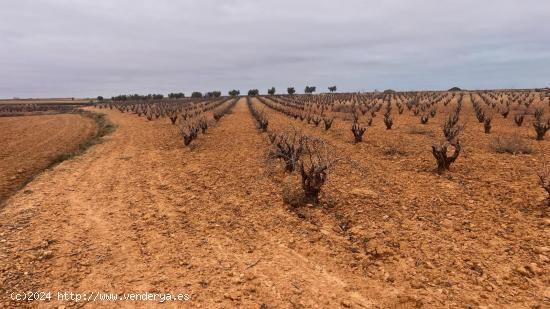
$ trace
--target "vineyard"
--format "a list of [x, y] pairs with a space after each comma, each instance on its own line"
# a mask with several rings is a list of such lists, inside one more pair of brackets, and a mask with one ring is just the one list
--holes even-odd
[[[326, 180], [328, 171], [333, 165], [345, 158], [329, 158], [329, 153], [338, 152], [338, 147], [331, 144], [348, 143], [351, 135], [354, 144], [361, 143], [368, 129], [372, 127], [375, 119], [379, 118], [387, 130], [391, 130], [399, 120], [404, 119], [403, 127], [413, 134], [423, 134], [433, 137], [431, 148], [437, 167], [437, 174], [444, 174], [459, 157], [462, 149], [461, 134], [465, 132], [467, 122], [474, 114], [479, 124], [479, 132], [491, 136], [489, 147], [494, 153], [525, 154], [533, 155], [535, 151], [530, 140], [543, 141], [550, 128], [550, 116], [545, 115], [545, 107], [550, 108], [550, 98], [543, 92], [475, 92], [468, 93], [442, 92], [364, 94], [340, 94], [275, 96], [257, 97], [258, 90], [250, 90], [246, 103], [260, 131], [266, 134], [273, 148], [269, 152], [270, 159], [282, 161], [285, 171], [291, 173], [299, 169], [305, 201], [317, 203], [319, 193]], [[216, 98], [206, 100], [182, 100], [178, 102], [167, 100], [156, 102], [125, 101], [99, 104], [99, 108], [110, 108], [144, 117], [149, 121], [168, 118], [178, 129], [184, 145], [189, 146], [199, 133], [205, 134], [212, 120], [216, 123], [236, 105], [238, 98]], [[541, 187], [550, 193], [550, 176], [547, 171], [543, 145], [537, 145], [541, 150], [541, 166], [538, 176]], [[283, 115], [287, 117], [287, 123], [278, 123], [276, 128], [268, 127], [269, 119], [264, 108], [278, 116]], [[407, 157], [407, 145], [386, 145], [386, 154], [395, 154]], [[502, 128], [491, 135], [495, 117], [501, 117]], [[431, 120], [441, 127], [441, 133], [427, 125]], [[526, 117], [528, 123], [525, 127], [533, 127], [531, 131], [522, 129]], [[465, 100], [469, 113], [461, 113]], [[314, 128], [321, 128], [312, 134], [303, 132]], [[473, 126], [468, 132], [475, 135], [474, 123], [468, 123]], [[331, 130], [335, 118], [339, 125]], [[414, 124], [414, 117], [418, 119], [418, 126]], [[346, 125], [351, 133], [345, 134]], [[511, 118], [517, 129], [509, 129], [513, 126]]]
[[28, 116], [30, 115], [59, 114], [72, 112], [81, 107], [90, 106], [94, 104], [90, 101], [80, 100], [75, 101], [73, 100], [59, 100], [0, 100], [0, 117]]
[[[119, 128], [101, 144], [45, 173], [7, 201], [1, 219], [0, 250], [6, 258], [0, 265], [0, 291], [3, 297], [15, 287], [62, 289], [68, 283], [81, 290], [100, 290], [106, 285], [119, 292], [131, 290], [184, 290], [191, 295], [191, 306], [275, 308], [325, 307], [338, 308], [488, 307], [541, 308], [548, 304], [550, 277], [550, 165], [550, 98], [546, 92], [523, 91], [335, 93], [331, 93], [275, 95], [275, 89], [264, 96], [254, 89], [246, 96], [235, 96], [122, 98], [97, 101], [89, 110], [103, 114]], [[24, 113], [32, 106], [11, 107], [1, 112]], [[0, 307], [10, 308], [10, 301], [0, 298]]]

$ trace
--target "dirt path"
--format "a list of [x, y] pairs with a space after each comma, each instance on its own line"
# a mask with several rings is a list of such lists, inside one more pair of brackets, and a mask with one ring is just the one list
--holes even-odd
[[[301, 219], [281, 205], [280, 187], [265, 174], [264, 150], [268, 147], [265, 137], [258, 133], [243, 98], [231, 114], [225, 117], [205, 135], [201, 135], [191, 149], [183, 147], [175, 129], [167, 120], [149, 122], [136, 116], [107, 110], [107, 117], [119, 127], [104, 143], [93, 147], [84, 155], [63, 163], [40, 176], [27, 187], [28, 191], [19, 193], [10, 199], [0, 219], [0, 307], [9, 308], [23, 304], [8, 300], [11, 292], [34, 291], [63, 291], [79, 293], [101, 292], [120, 293], [188, 293], [192, 300], [184, 305], [191, 307], [217, 308], [241, 306], [257, 308], [264, 304], [268, 307], [369, 307], [374, 303], [385, 303], [385, 297], [395, 298], [391, 289], [369, 287], [363, 279], [364, 273], [357, 270], [356, 250], [350, 250], [348, 240], [328, 227]], [[113, 307], [113, 303], [59, 302], [55, 294], [54, 302], [33, 302], [29, 306], [48, 308], [57, 305], [93, 307]], [[151, 307], [156, 303], [128, 301], [115, 304], [122, 307]], [[180, 302], [172, 302], [163, 307], [182, 307]]]

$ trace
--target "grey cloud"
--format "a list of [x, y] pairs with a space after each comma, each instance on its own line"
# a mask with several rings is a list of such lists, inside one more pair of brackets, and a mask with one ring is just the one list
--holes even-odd
[[0, 97], [75, 96], [108, 96], [120, 93], [223, 90], [276, 87], [280, 90], [292, 85], [301, 90], [307, 84], [316, 84], [319, 90], [336, 83], [343, 91], [382, 89], [445, 89], [456, 85], [469, 88], [537, 87], [550, 85], [550, 38], [550, 2], [542, 0], [506, 0], [468, 1], [434, 0], [409, 1], [403, 0], [377, 1], [347, 0], [342, 1], [238, 0], [221, 1], [111, 0], [21, 0], [1, 2], [0, 10]]

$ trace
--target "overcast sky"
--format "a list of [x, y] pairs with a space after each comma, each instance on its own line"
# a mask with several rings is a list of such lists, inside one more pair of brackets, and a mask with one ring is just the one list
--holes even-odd
[[350, 0], [329, 1], [315, 0], [192, 0], [23, 0], [11, 1], [0, 1], [0, 98], [16, 97], [109, 96], [121, 93], [158, 93], [221, 90], [258, 88], [262, 92], [273, 85], [281, 92], [294, 85], [301, 93], [305, 85], [315, 85], [319, 91], [334, 83], [342, 91], [354, 91], [392, 88], [398, 90], [423, 89], [445, 89], [455, 86], [472, 89], [537, 87], [550, 86], [550, 1], [546, 0], [394, 0], [384, 1]]

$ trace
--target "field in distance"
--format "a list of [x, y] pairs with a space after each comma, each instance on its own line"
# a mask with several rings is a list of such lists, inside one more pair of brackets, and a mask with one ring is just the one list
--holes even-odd
[[0, 105], [7, 104], [81, 104], [88, 103], [94, 99], [80, 98], [29, 98], [25, 99], [21, 98], [14, 98], [12, 99], [0, 99]]

